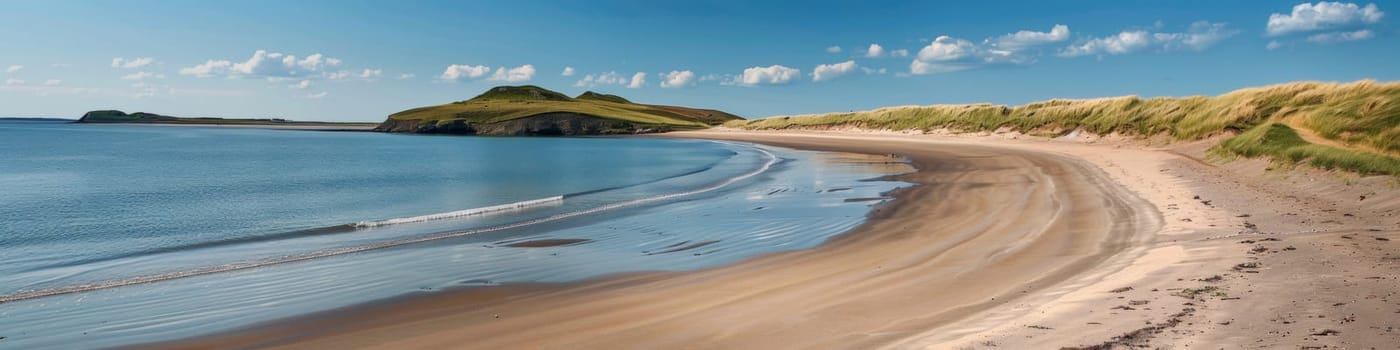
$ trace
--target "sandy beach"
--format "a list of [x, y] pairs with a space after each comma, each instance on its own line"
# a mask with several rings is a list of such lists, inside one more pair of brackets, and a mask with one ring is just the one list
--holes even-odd
[[265, 324], [226, 334], [156, 345], [173, 348], [862, 348], [1046, 348], [1143, 345], [1178, 348], [1389, 347], [1400, 342], [1400, 191], [1394, 177], [1357, 178], [1310, 170], [1265, 173], [1262, 161], [1240, 161], [1217, 166], [1204, 161], [1204, 143], [1158, 147], [1104, 139], [1049, 140], [1012, 134], [932, 135], [856, 132], [750, 132], [712, 130], [662, 136], [732, 140], [803, 149], [906, 156], [918, 170], [898, 178], [918, 185], [891, 193], [896, 200], [873, 211], [867, 223], [817, 248], [763, 256], [719, 268], [691, 272], [634, 274], [566, 284], [484, 287], [410, 297]]

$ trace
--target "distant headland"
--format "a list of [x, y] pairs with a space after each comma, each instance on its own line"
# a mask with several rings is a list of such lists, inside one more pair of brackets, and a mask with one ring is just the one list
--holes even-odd
[[246, 119], [210, 117], [178, 117], [142, 112], [128, 113], [117, 110], [97, 110], [85, 113], [76, 123], [109, 124], [156, 124], [179, 125], [230, 126], [285, 128], [349, 131], [356, 130], [369, 130], [378, 124], [371, 123], [298, 121], [276, 118], [250, 118]]
[[512, 136], [554, 136], [649, 133], [683, 130], [703, 129], [730, 121], [744, 119], [736, 115], [716, 110], [673, 106], [639, 104], [618, 96], [589, 91], [572, 98], [560, 93], [536, 86], [497, 86], [471, 99], [447, 104], [410, 109], [390, 115], [375, 131], [417, 133]]
[[143, 112], [128, 113], [117, 110], [96, 110], [85, 113], [76, 123], [231, 126], [348, 131], [371, 131], [405, 133], [510, 136], [561, 136], [653, 133], [672, 131], [704, 129], [727, 122], [745, 120], [736, 115], [717, 110], [635, 103], [619, 96], [588, 91], [574, 98], [539, 86], [496, 86], [471, 99], [440, 105], [415, 108], [392, 114], [383, 123], [361, 123], [296, 121], [278, 118], [253, 118], [179, 117]]

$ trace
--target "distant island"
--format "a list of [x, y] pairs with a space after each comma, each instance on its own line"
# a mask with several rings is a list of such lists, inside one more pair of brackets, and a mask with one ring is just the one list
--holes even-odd
[[62, 118], [42, 117], [0, 117], [0, 121], [20, 121], [43, 122], [73, 122], [73, 119]]
[[143, 112], [127, 113], [117, 110], [98, 110], [85, 113], [76, 123], [133, 124], [163, 124], [186, 125], [235, 126], [305, 128], [328, 130], [368, 130], [378, 124], [372, 123], [302, 121], [296, 121], [277, 118], [246, 119], [209, 117], [177, 117]]
[[639, 104], [618, 96], [589, 91], [572, 98], [563, 94], [536, 86], [497, 86], [472, 99], [440, 105], [416, 108], [392, 114], [374, 130], [387, 132], [508, 136], [554, 136], [649, 133], [701, 129], [744, 118], [722, 111], [673, 106]]

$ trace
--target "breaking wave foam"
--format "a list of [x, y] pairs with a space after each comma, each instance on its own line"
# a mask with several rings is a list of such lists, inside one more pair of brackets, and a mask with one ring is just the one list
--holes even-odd
[[523, 209], [540, 206], [557, 204], [563, 202], [564, 196], [555, 196], [541, 199], [530, 200], [506, 204], [448, 212], [403, 218], [398, 218], [374, 221], [362, 221], [350, 225], [356, 228], [370, 228], [397, 224], [414, 223], [482, 215], [499, 212]]

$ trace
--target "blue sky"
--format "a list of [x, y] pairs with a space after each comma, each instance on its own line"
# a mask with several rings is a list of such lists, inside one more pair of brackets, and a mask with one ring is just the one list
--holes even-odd
[[717, 108], [749, 117], [868, 109], [893, 105], [984, 102], [1014, 104], [1057, 97], [1078, 98], [1125, 95], [1160, 96], [1215, 94], [1243, 87], [1299, 80], [1400, 80], [1400, 27], [1394, 25], [1400, 1], [1356, 2], [1244, 1], [903, 2], [893, 1], [577, 1], [425, 2], [349, 1], [134, 1], [0, 1], [0, 115], [77, 116], [88, 110], [110, 108], [177, 115], [268, 116], [307, 120], [376, 121], [402, 109], [467, 99], [496, 84], [534, 84], [573, 95], [588, 90], [619, 94], [639, 102]]

